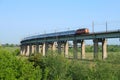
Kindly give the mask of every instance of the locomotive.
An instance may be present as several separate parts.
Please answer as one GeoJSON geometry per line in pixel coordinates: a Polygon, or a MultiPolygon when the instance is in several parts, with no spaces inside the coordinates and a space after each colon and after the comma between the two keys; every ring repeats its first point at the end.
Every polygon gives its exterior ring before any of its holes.
{"type": "Polygon", "coordinates": [[[89,29],[87,28],[82,28],[84,29],[80,29],[76,30],[76,34],[89,34],[89,29]]]}
{"type": "Polygon", "coordinates": [[[83,28],[81,29],[73,30],[60,32],[52,33],[39,35],[27,37],[23,39],[23,41],[26,40],[37,39],[49,37],[54,37],[65,36],[72,35],[76,35],[89,34],[89,29],[87,28],[83,28]]]}

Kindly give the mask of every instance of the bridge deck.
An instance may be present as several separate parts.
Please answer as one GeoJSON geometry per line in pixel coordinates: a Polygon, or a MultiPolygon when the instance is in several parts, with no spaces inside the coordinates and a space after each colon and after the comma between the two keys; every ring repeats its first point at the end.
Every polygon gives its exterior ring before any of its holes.
{"type": "Polygon", "coordinates": [[[29,43],[33,44],[37,43],[50,42],[60,41],[64,41],[68,40],[66,41],[80,40],[94,39],[99,38],[120,38],[120,30],[116,30],[116,31],[100,32],[87,34],[75,35],[73,35],[59,36],[60,37],[56,36],[52,37],[40,38],[35,38],[24,40],[21,41],[21,44],[31,44],[29,43]]]}

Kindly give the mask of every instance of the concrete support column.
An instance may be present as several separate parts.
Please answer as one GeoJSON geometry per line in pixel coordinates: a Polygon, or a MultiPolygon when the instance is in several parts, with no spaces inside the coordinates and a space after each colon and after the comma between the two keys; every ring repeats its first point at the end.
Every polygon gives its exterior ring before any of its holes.
{"type": "Polygon", "coordinates": [[[30,46],[28,45],[26,45],[26,52],[25,56],[29,56],[30,50],[30,46]]]}
{"type": "Polygon", "coordinates": [[[85,44],[84,40],[81,40],[81,59],[85,59],[85,44]]]}
{"type": "Polygon", "coordinates": [[[56,43],[58,44],[58,53],[61,54],[61,47],[62,43],[60,42],[56,43]]]}
{"type": "Polygon", "coordinates": [[[73,55],[76,60],[78,56],[78,55],[77,42],[75,39],[73,42],[73,52],[74,50],[73,55]]]}
{"type": "Polygon", "coordinates": [[[35,52],[35,47],[36,46],[32,45],[32,54],[36,53],[35,52]]]}
{"type": "Polygon", "coordinates": [[[23,45],[23,51],[22,55],[25,55],[25,45],[23,45]]]}
{"type": "Polygon", "coordinates": [[[65,53],[64,51],[64,56],[68,58],[68,53],[69,45],[67,40],[64,45],[65,53]]]}
{"type": "Polygon", "coordinates": [[[43,46],[39,45],[39,53],[42,53],[42,47],[43,46]]]}
{"type": "Polygon", "coordinates": [[[102,59],[108,58],[107,57],[107,40],[105,39],[103,39],[102,44],[102,59]]]}
{"type": "Polygon", "coordinates": [[[46,43],[46,49],[45,47],[46,51],[46,55],[47,54],[49,47],[49,43],[46,43]]]}
{"type": "Polygon", "coordinates": [[[25,45],[25,55],[24,53],[25,57],[27,53],[27,45],[25,45]]]}
{"type": "Polygon", "coordinates": [[[37,52],[36,48],[37,49],[36,47],[38,46],[34,45],[34,51],[35,55],[37,52]]]}
{"type": "Polygon", "coordinates": [[[36,44],[36,53],[39,53],[39,44],[36,44]]]}
{"type": "Polygon", "coordinates": [[[20,44],[20,54],[23,55],[23,49],[24,49],[22,44],[21,46],[20,44]]]}
{"type": "Polygon", "coordinates": [[[29,56],[32,54],[32,45],[30,43],[29,47],[30,45],[29,56]]]}
{"type": "Polygon", "coordinates": [[[56,50],[56,46],[54,41],[52,45],[52,50],[55,51],[56,50]]]}
{"type": "Polygon", "coordinates": [[[43,43],[42,48],[42,52],[44,57],[46,55],[48,47],[47,43],[45,43],[47,42],[43,43]]]}
{"type": "Polygon", "coordinates": [[[93,40],[94,44],[94,59],[98,59],[98,39],[95,39],[93,40]]]}

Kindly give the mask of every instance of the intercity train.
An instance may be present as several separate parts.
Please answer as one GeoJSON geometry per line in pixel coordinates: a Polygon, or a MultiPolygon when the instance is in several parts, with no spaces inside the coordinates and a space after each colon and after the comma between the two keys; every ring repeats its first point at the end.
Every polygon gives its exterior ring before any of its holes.
{"type": "Polygon", "coordinates": [[[44,38],[48,37],[46,38],[50,37],[54,37],[65,36],[76,35],[89,34],[89,29],[87,28],[83,28],[81,29],[73,30],[60,32],[51,33],[47,34],[37,35],[24,38],[23,40],[27,40],[36,39],[44,38]]]}

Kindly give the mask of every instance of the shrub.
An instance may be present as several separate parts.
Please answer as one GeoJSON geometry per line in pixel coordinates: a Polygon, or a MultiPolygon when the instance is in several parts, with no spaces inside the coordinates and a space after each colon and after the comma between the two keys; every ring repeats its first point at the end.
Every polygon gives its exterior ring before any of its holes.
{"type": "Polygon", "coordinates": [[[13,54],[3,50],[0,50],[0,80],[20,80],[18,79],[23,80],[40,80],[42,76],[41,75],[41,69],[38,67],[35,68],[33,67],[33,63],[31,63],[26,60],[24,60],[20,58],[18,58],[14,55],[13,54]]]}
{"type": "Polygon", "coordinates": [[[36,56],[37,55],[31,56],[32,57],[28,59],[31,61],[34,61],[35,62],[35,66],[39,65],[42,70],[42,80],[68,80],[69,78],[70,77],[66,77],[67,73],[67,70],[69,65],[69,61],[61,55],[59,55],[54,53],[50,53],[46,56],[42,57],[40,54],[36,56]]]}

